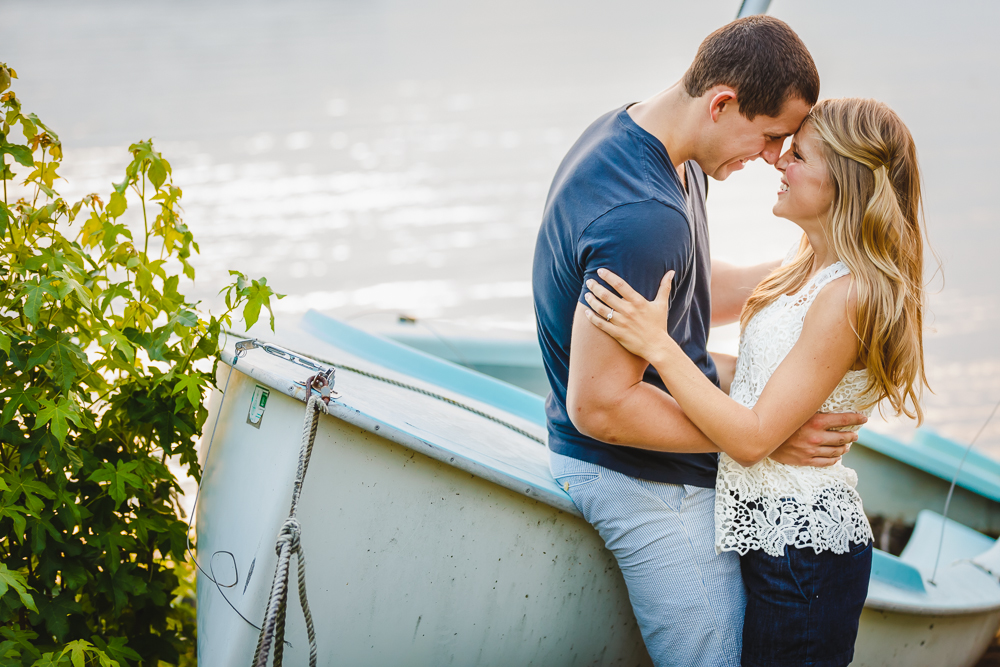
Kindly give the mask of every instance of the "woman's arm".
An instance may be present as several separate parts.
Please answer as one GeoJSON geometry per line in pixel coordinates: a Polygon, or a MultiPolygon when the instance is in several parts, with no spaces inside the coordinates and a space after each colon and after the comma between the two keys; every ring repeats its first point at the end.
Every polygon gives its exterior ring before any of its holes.
{"type": "Polygon", "coordinates": [[[587,313],[590,322],[618,340],[626,349],[650,362],[657,370],[673,396],[689,418],[712,441],[741,465],[748,466],[768,456],[817,411],[856,362],[858,341],[852,328],[853,310],[849,277],[836,280],[821,290],[808,312],[798,341],[771,377],[753,409],[749,409],[732,400],[709,381],[664,330],[662,314],[668,302],[672,273],[668,273],[655,300],[651,303],[636,293],[620,278],[609,272],[600,276],[623,297],[618,297],[594,281],[587,284],[592,293],[586,296],[592,310],[587,313]],[[615,310],[611,321],[606,320],[611,308],[615,310]]]}

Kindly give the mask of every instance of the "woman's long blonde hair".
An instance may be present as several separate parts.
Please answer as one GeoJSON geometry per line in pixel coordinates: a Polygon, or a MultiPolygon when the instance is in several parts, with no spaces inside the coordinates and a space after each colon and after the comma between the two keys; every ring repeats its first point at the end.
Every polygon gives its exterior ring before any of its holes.
{"type": "MultiPolygon", "coordinates": [[[[826,166],[836,188],[827,233],[831,248],[850,271],[857,294],[857,334],[860,344],[859,361],[868,368],[867,402],[869,406],[886,399],[896,413],[923,421],[919,398],[926,381],[922,343],[922,310],[924,302],[922,216],[919,170],[915,146],[910,132],[895,112],[883,103],[868,99],[846,98],[820,101],[805,120],[815,129],[822,142],[826,166]]],[[[781,294],[793,293],[804,286],[813,268],[813,250],[804,234],[794,260],[772,273],[752,293],[741,315],[742,326],[781,294]]]]}

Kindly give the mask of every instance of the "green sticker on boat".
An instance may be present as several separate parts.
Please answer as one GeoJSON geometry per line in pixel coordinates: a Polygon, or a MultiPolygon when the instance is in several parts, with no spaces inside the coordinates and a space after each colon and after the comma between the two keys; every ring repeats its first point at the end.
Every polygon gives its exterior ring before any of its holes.
{"type": "Polygon", "coordinates": [[[247,418],[247,423],[259,429],[261,420],[263,416],[269,394],[269,389],[256,384],[252,397],[247,418]]]}

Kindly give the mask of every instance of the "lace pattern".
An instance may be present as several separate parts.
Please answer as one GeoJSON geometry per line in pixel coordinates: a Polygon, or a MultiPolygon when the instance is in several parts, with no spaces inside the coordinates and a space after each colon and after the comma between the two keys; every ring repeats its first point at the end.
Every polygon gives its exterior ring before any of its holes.
{"type": "MultiPolygon", "coordinates": [[[[743,553],[758,548],[773,556],[782,556],[787,545],[799,548],[812,547],[816,553],[827,550],[838,554],[847,552],[852,544],[874,539],[856,488],[857,474],[839,462],[826,468],[788,466],[767,458],[746,469],[724,453],[720,455],[715,511],[716,550],[743,553]]],[[[741,336],[735,375],[730,394],[733,399],[750,409],[758,400],[768,380],[799,338],[808,309],[821,289],[832,280],[850,274],[846,266],[838,262],[818,273],[797,294],[781,296],[758,313],[747,325],[741,336]]],[[[872,408],[862,409],[868,370],[848,372],[821,408],[821,412],[860,412],[870,415],[872,408]]]]}

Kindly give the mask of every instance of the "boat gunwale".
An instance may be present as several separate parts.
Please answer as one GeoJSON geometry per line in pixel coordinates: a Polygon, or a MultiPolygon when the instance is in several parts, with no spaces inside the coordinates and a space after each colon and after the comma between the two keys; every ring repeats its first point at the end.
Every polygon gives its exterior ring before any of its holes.
{"type": "MultiPolygon", "coordinates": [[[[351,405],[347,397],[331,399],[327,407],[328,414],[333,417],[448,465],[496,484],[518,494],[543,503],[578,517],[583,515],[569,497],[558,495],[527,480],[518,479],[510,475],[402,429],[351,405]]],[[[304,404],[307,400],[306,388],[288,378],[255,364],[245,357],[238,357],[227,349],[220,356],[220,361],[234,369],[304,404]]],[[[318,359],[313,355],[303,355],[322,363],[329,363],[335,367],[339,364],[318,359]]]]}
{"type": "Polygon", "coordinates": [[[863,607],[885,612],[904,613],[917,616],[955,616],[974,615],[1000,611],[1000,601],[992,603],[960,607],[936,607],[928,605],[921,605],[916,603],[896,602],[874,599],[869,595],[863,607]]]}

